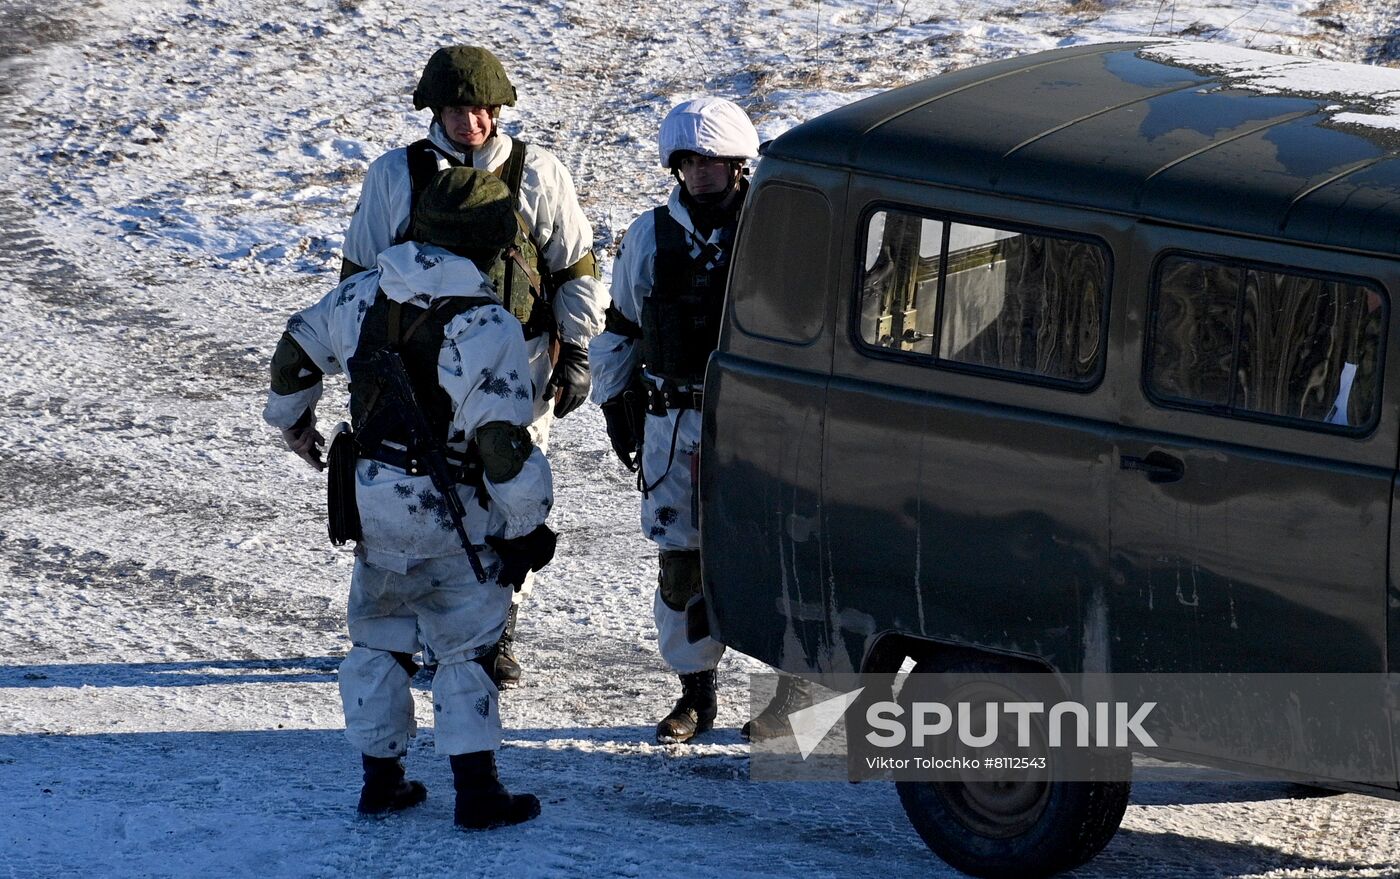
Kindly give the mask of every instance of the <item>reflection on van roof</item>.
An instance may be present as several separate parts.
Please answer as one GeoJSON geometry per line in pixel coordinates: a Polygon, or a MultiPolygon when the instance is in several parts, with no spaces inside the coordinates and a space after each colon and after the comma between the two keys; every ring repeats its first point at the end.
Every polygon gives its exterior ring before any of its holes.
{"type": "Polygon", "coordinates": [[[793,128],[768,146],[770,156],[1036,200],[1079,205],[1194,226],[1385,253],[1400,251],[1400,70],[1292,57],[1213,44],[1182,42],[1137,42],[1074,47],[963,69],[862,100],[793,128]]]}

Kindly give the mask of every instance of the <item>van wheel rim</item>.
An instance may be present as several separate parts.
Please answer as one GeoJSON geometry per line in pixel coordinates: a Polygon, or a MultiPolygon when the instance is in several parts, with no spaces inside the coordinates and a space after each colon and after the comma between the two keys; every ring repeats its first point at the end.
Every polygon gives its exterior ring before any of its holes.
{"type": "Polygon", "coordinates": [[[992,782],[934,782],[934,789],[960,823],[982,836],[992,838],[1009,838],[1025,833],[1037,823],[1049,800],[1050,784],[1042,781],[996,781],[992,782]]]}

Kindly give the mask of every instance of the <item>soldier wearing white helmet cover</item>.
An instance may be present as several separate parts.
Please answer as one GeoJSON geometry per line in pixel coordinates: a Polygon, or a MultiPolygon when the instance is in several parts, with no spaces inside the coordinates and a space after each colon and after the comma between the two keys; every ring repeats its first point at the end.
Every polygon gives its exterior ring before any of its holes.
{"type": "MultiPolygon", "coordinates": [[[[589,384],[587,348],[590,339],[603,328],[606,300],[592,252],[592,229],[580,206],[569,172],[550,151],[511,137],[498,129],[500,107],[516,104],[516,91],[500,61],[486,48],[471,46],[449,46],[438,49],[426,63],[413,97],[415,109],[431,108],[433,116],[426,138],[382,155],[370,165],[344,242],[341,280],[374,265],[378,254],[407,236],[418,192],[437,171],[457,165],[495,172],[513,193],[519,230],[510,257],[490,278],[504,304],[524,327],[533,392],[532,438],[546,452],[552,419],[565,416],[587,400],[589,384]]],[[[521,673],[512,651],[519,605],[533,583],[528,578],[516,598],[494,660],[494,675],[503,686],[515,685],[521,673]]]]}
{"type": "Polygon", "coordinates": [[[705,364],[718,342],[719,323],[734,237],[746,193],[745,162],[758,157],[758,136],[746,113],[730,101],[709,97],[680,103],[664,118],[658,139],[661,162],[678,180],[666,205],[643,214],[627,230],[614,267],[607,329],[591,342],[592,398],[601,404],[613,448],[624,465],[637,472],[642,495],[642,530],[660,549],[660,570],[654,610],[662,656],[679,676],[683,695],[655,730],[658,743],[684,742],[712,727],[717,708],[715,670],[725,647],[708,636],[692,644],[686,637],[686,606],[700,594],[699,540],[694,514],[694,472],[701,430],[701,402],[705,364]]]}

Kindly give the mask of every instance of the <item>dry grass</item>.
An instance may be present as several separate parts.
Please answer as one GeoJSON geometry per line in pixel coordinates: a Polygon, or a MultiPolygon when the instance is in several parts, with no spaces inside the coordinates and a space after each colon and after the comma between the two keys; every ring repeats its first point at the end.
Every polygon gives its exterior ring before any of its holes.
{"type": "Polygon", "coordinates": [[[1337,19],[1349,16],[1360,16],[1365,10],[1368,4],[1363,0],[1324,0],[1314,8],[1300,13],[1301,17],[1313,19],[1337,19]]]}

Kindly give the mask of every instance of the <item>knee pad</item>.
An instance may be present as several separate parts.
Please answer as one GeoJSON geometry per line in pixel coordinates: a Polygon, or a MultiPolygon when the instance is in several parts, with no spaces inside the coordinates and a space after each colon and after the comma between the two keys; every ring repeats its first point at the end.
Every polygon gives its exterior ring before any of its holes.
{"type": "Polygon", "coordinates": [[[691,597],[701,593],[701,579],[700,558],[698,550],[662,550],[660,554],[658,586],[663,603],[672,610],[679,612],[683,611],[691,597]]]}

